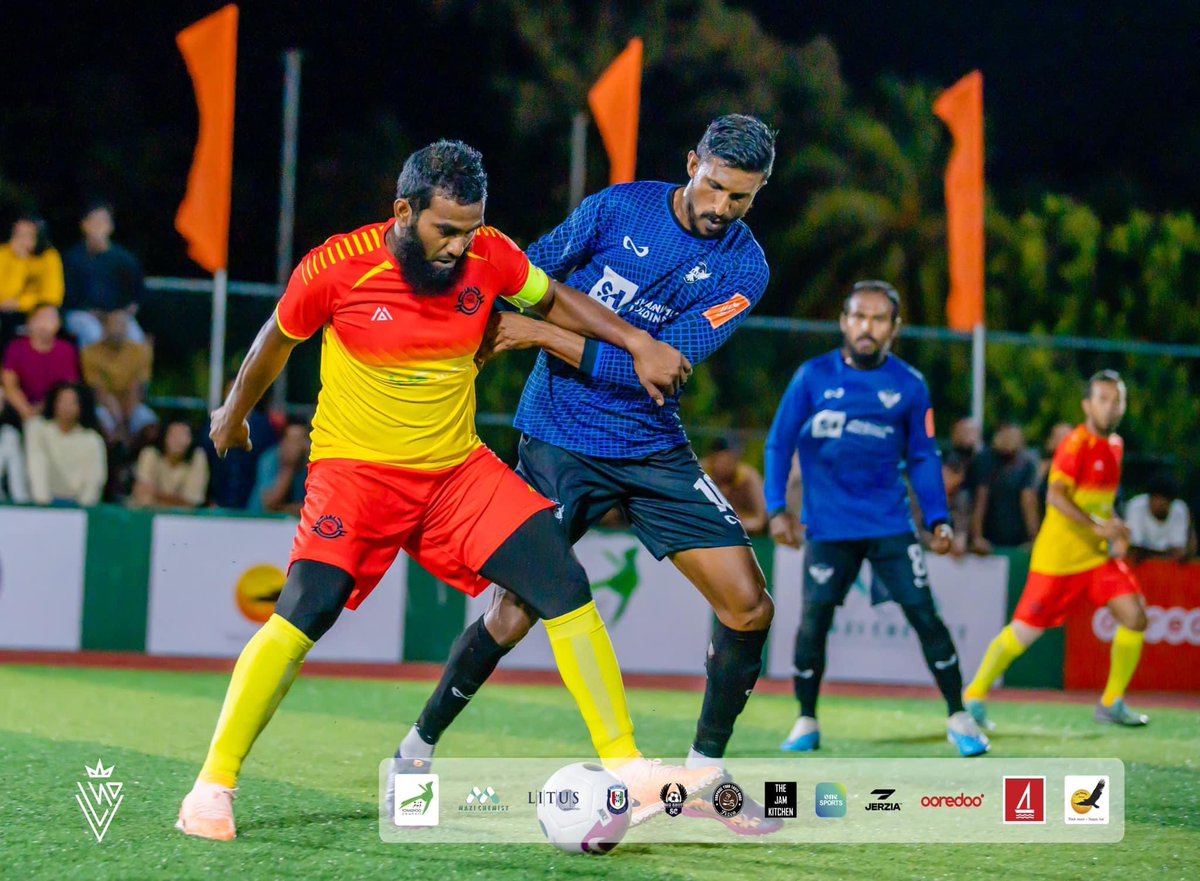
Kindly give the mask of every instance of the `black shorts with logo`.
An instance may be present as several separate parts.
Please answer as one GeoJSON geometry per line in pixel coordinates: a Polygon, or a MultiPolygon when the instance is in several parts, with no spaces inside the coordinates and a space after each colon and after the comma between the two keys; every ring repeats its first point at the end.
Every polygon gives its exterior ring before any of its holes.
{"type": "Polygon", "coordinates": [[[520,441],[517,473],[536,490],[558,505],[556,515],[567,530],[570,541],[575,543],[614,506],[618,506],[645,547],[659,560],[676,552],[699,548],[750,546],[750,541],[735,511],[700,466],[690,446],[686,444],[639,459],[627,460],[597,458],[575,453],[524,435],[520,441]]]}
{"type": "Polygon", "coordinates": [[[871,563],[871,582],[868,588],[873,605],[892,600],[903,606],[921,605],[932,601],[924,552],[916,535],[906,534],[871,539],[827,542],[807,541],[805,552],[803,586],[805,603],[841,605],[857,577],[865,559],[871,563]]]}

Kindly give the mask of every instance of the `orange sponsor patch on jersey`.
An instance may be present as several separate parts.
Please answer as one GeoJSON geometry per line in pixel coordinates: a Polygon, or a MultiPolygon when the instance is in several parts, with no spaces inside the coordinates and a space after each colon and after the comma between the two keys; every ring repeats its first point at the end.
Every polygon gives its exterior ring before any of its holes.
{"type": "Polygon", "coordinates": [[[928,438],[936,438],[934,410],[930,408],[926,410],[925,419],[925,426],[928,438]]]}
{"type": "Polygon", "coordinates": [[[749,308],[751,304],[747,297],[737,292],[729,300],[710,308],[702,313],[713,329],[719,328],[742,312],[749,308]]]}

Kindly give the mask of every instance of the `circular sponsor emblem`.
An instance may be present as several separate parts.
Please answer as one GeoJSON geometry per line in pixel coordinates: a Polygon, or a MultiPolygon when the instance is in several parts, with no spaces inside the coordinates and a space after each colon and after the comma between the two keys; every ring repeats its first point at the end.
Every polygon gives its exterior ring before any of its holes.
{"type": "Polygon", "coordinates": [[[312,528],[313,532],[320,537],[326,539],[336,539],[344,536],[346,532],[343,524],[339,517],[328,515],[322,515],[316,522],[312,528]]]}
{"type": "Polygon", "coordinates": [[[286,575],[282,570],[272,564],[260,564],[248,568],[240,577],[235,586],[235,598],[240,613],[247,619],[256,623],[264,623],[270,618],[285,583],[286,575]]]}
{"type": "Polygon", "coordinates": [[[720,815],[727,818],[732,818],[741,812],[744,802],[743,792],[737,784],[730,782],[722,784],[715,789],[712,798],[713,806],[720,815]]]}
{"type": "Polygon", "coordinates": [[[473,286],[466,288],[460,292],[456,307],[457,311],[467,315],[471,315],[475,314],[483,303],[484,299],[478,288],[473,286]]]}

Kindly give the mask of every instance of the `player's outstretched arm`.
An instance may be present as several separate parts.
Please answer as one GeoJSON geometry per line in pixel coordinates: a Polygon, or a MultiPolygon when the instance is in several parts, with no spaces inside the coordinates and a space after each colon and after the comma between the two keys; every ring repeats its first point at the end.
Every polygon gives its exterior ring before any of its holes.
{"type": "Polygon", "coordinates": [[[634,327],[601,304],[584,294],[558,282],[551,280],[548,292],[533,308],[544,318],[561,329],[610,344],[628,352],[633,360],[634,368],[643,387],[660,406],[665,402],[664,394],[674,394],[691,375],[692,365],[685,356],[672,346],[654,339],[647,332],[634,327]]]}
{"type": "Polygon", "coordinates": [[[224,404],[212,412],[210,436],[218,455],[223,457],[229,449],[250,449],[248,415],[283,369],[292,351],[299,341],[284,334],[278,326],[276,317],[272,315],[260,330],[239,370],[224,404]]]}

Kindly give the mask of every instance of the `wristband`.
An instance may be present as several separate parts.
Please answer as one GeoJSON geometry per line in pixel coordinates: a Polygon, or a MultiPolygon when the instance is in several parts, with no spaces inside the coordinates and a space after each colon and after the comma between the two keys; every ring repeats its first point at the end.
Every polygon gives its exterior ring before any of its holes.
{"type": "Polygon", "coordinates": [[[769,510],[768,513],[768,519],[773,519],[778,516],[787,512],[787,507],[785,505],[769,510]]]}

